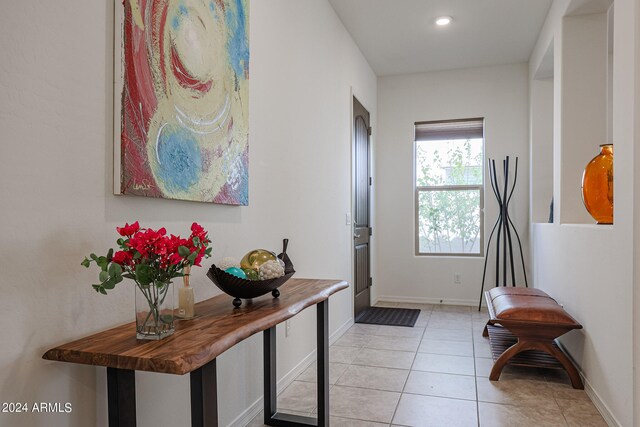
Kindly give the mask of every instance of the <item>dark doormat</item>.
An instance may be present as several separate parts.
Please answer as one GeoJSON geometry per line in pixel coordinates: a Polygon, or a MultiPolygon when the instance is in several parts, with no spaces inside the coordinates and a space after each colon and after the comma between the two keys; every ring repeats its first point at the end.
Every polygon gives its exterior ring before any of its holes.
{"type": "Polygon", "coordinates": [[[369,307],[359,314],[354,323],[373,324],[395,326],[413,327],[415,324],[420,313],[420,309],[385,308],[387,307],[369,307]]]}

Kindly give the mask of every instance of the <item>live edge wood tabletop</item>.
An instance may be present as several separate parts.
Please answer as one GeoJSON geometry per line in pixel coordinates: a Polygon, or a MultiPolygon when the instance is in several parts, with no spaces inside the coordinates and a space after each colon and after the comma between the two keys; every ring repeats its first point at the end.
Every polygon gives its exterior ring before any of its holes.
{"type": "Polygon", "coordinates": [[[328,299],[330,295],[348,287],[347,282],[338,280],[291,279],[279,288],[280,298],[273,298],[269,295],[244,302],[240,308],[234,309],[231,296],[220,295],[196,304],[197,317],[190,320],[176,320],[174,335],[158,341],[136,340],[135,322],[120,326],[50,349],[43,355],[44,359],[130,370],[137,370],[180,375],[189,373],[203,366],[239,342],[259,332],[264,331],[292,317],[304,309],[328,299]]]}

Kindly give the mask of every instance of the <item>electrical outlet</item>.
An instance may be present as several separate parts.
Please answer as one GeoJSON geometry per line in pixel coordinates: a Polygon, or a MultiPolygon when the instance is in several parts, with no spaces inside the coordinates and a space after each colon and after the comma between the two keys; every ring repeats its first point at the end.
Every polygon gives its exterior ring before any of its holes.
{"type": "Polygon", "coordinates": [[[460,273],[456,273],[458,272],[454,273],[454,284],[462,284],[461,277],[460,273]]]}
{"type": "Polygon", "coordinates": [[[291,322],[290,320],[286,320],[285,323],[285,337],[288,337],[290,335],[291,329],[291,322]]]}

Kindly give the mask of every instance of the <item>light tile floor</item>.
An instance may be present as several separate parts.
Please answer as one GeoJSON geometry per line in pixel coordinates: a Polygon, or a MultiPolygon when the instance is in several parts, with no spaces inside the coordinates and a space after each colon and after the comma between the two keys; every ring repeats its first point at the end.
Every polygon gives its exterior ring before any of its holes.
{"type": "MultiPolygon", "coordinates": [[[[340,427],[415,426],[454,427],[490,426],[527,427],[599,427],[607,425],[584,391],[574,390],[563,371],[506,367],[499,382],[491,382],[488,378],[492,363],[488,340],[481,335],[488,316],[468,307],[419,304],[397,304],[398,307],[422,309],[415,328],[355,324],[330,347],[330,425],[340,427]]],[[[278,396],[278,409],[292,414],[311,415],[316,411],[315,366],[311,365],[278,396]]],[[[262,426],[262,417],[261,413],[250,423],[251,427],[262,426]]],[[[397,306],[386,302],[385,306],[397,306]]]]}

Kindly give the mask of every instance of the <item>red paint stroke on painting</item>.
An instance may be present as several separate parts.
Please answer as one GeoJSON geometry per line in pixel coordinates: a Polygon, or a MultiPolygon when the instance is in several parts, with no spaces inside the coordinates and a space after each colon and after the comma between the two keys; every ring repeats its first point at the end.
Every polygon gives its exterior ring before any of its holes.
{"type": "MultiPolygon", "coordinates": [[[[121,133],[123,172],[122,191],[126,193],[130,192],[140,183],[147,183],[145,193],[156,197],[160,195],[147,160],[146,145],[149,122],[157,108],[157,99],[154,91],[152,75],[146,42],[146,33],[133,22],[131,7],[129,2],[125,2],[124,43],[124,80],[122,106],[122,126],[121,133]]],[[[140,0],[140,6],[143,11],[146,6],[146,0],[140,0]]]]}
{"type": "Polygon", "coordinates": [[[190,75],[180,59],[174,45],[171,46],[171,59],[173,72],[177,80],[182,87],[189,89],[189,88],[202,93],[206,93],[211,89],[213,82],[211,80],[204,82],[190,75]]]}
{"type": "Polygon", "coordinates": [[[164,47],[165,37],[164,37],[168,11],[168,0],[164,0],[162,1],[155,1],[152,5],[152,40],[158,43],[160,60],[160,69],[164,85],[166,86],[167,82],[166,78],[165,57],[164,47]],[[157,12],[159,8],[161,12],[157,12]]]}

